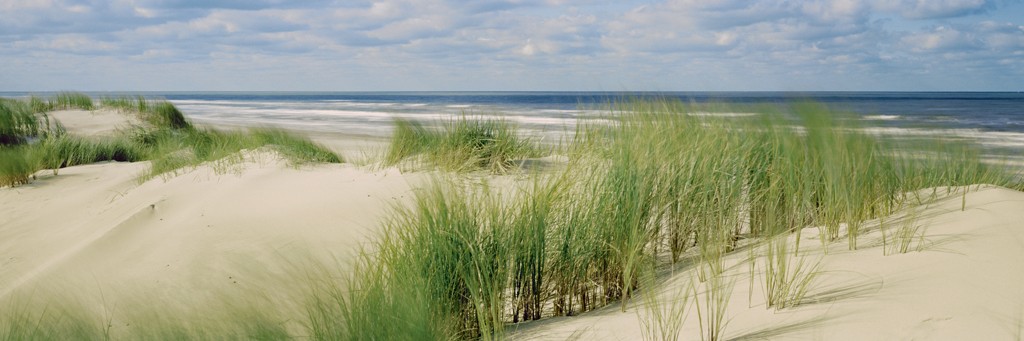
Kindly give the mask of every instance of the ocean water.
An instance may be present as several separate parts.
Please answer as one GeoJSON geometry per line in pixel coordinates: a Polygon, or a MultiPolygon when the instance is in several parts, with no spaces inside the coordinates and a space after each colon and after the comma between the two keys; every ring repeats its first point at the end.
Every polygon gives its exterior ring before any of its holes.
{"type": "MultiPolygon", "coordinates": [[[[515,122],[523,129],[541,138],[556,141],[568,132],[581,120],[600,119],[609,103],[627,98],[671,98],[689,102],[751,105],[764,104],[782,104],[798,100],[809,100],[825,104],[835,109],[858,114],[867,130],[878,134],[926,138],[958,138],[975,140],[995,155],[1024,156],[1024,93],[819,92],[807,93],[767,92],[635,92],[631,93],[589,92],[377,92],[373,93],[166,93],[145,95],[165,98],[176,104],[183,112],[197,122],[239,125],[267,125],[308,130],[384,137],[390,133],[392,120],[396,118],[435,121],[462,115],[496,116],[515,122]]],[[[707,114],[743,116],[749,113],[707,114]]]]}
{"type": "MultiPolygon", "coordinates": [[[[825,104],[835,109],[857,114],[867,130],[877,134],[927,138],[954,138],[975,140],[994,154],[1015,157],[1024,157],[1024,93],[1019,92],[658,92],[143,92],[139,93],[89,93],[94,96],[139,95],[170,100],[195,122],[224,125],[273,126],[311,131],[370,136],[388,136],[395,117],[432,122],[461,115],[500,117],[518,124],[522,129],[543,139],[556,140],[569,133],[580,120],[600,119],[609,103],[627,98],[671,98],[689,102],[751,105],[764,104],[783,104],[797,100],[809,100],[825,104]]],[[[734,112],[730,113],[702,113],[706,115],[746,116],[751,113],[734,112]]],[[[3,97],[23,97],[29,93],[0,93],[3,97]]]]}

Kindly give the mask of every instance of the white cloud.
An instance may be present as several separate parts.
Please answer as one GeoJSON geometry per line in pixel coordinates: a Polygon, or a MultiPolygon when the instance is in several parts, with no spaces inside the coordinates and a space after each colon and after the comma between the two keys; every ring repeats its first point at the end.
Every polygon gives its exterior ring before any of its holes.
{"type": "MultiPolygon", "coordinates": [[[[265,76],[234,83],[225,79],[203,83],[245,87],[297,84],[318,89],[373,86],[489,89],[497,87],[552,88],[592,87],[602,81],[613,90],[655,88],[744,89],[774,86],[787,90],[820,82],[882,88],[898,88],[914,75],[925,74],[962,78],[957,69],[988,70],[992,83],[1007,86],[1007,76],[1023,77],[1019,51],[1024,50],[1024,22],[992,19],[993,9],[1024,14],[1019,2],[996,3],[984,0],[806,0],[688,0],[599,2],[587,0],[492,0],[469,3],[451,0],[310,1],[306,2],[224,0],[0,1],[0,53],[8,64],[26,65],[25,71],[0,68],[0,78],[15,79],[40,61],[83,68],[121,68],[123,76],[108,80],[115,89],[119,80],[135,79],[131,71],[173,65],[180,73],[197,72],[181,79],[202,79],[231,73],[211,73],[213,67],[265,76]],[[289,75],[307,75],[308,81],[288,81],[289,75]]],[[[59,78],[53,78],[53,88],[62,88],[59,78]]]]}
{"type": "Polygon", "coordinates": [[[1001,24],[989,21],[969,25],[952,26],[948,25],[938,26],[925,31],[910,33],[901,38],[901,43],[917,52],[959,52],[983,54],[1014,52],[1024,47],[1024,27],[1008,23],[1001,24]]]}
{"type": "Polygon", "coordinates": [[[903,37],[901,42],[916,51],[949,51],[978,48],[980,44],[978,40],[974,35],[969,32],[963,32],[952,27],[940,26],[930,31],[914,33],[903,37]]]}
{"type": "Polygon", "coordinates": [[[120,46],[112,42],[97,40],[87,35],[81,34],[61,34],[51,36],[46,39],[21,40],[12,43],[11,48],[21,51],[29,55],[42,52],[51,53],[64,53],[73,55],[92,54],[105,54],[118,51],[120,46]]]}
{"type": "Polygon", "coordinates": [[[907,18],[916,19],[928,19],[957,17],[985,12],[994,6],[993,2],[989,0],[880,0],[875,4],[879,9],[895,12],[907,18]]]}
{"type": "Polygon", "coordinates": [[[51,8],[55,5],[53,0],[23,1],[25,0],[0,0],[0,10],[7,12],[28,9],[42,9],[51,8]]]}

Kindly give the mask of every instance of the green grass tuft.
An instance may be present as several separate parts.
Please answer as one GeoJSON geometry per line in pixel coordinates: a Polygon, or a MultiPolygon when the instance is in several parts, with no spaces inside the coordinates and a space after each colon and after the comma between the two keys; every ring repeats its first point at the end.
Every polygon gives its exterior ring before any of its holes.
{"type": "Polygon", "coordinates": [[[35,113],[30,105],[21,101],[0,98],[0,146],[20,144],[25,142],[26,138],[38,135],[41,128],[35,113]]]}
{"type": "MultiPolygon", "coordinates": [[[[686,254],[695,254],[695,277],[705,292],[693,293],[704,339],[722,339],[732,282],[724,278],[724,258],[743,239],[770,240],[764,259],[768,305],[780,309],[800,303],[818,274],[817,264],[794,254],[801,246],[787,247],[785,237],[809,227],[820,227],[821,242],[826,245],[845,237],[850,249],[856,248],[861,225],[869,220],[888,215],[909,204],[905,193],[942,184],[987,183],[1012,186],[1012,177],[981,163],[977,150],[965,145],[903,145],[865,133],[852,118],[815,103],[796,102],[785,106],[760,108],[754,117],[721,117],[687,114],[708,109],[671,101],[626,101],[615,105],[605,124],[581,124],[566,149],[570,163],[549,181],[504,201],[480,195],[463,184],[440,184],[418,198],[414,209],[400,211],[373,255],[365,255],[363,266],[352,275],[357,290],[348,293],[339,313],[359,324],[347,338],[406,337],[431,329],[447,338],[497,338],[502,332],[492,326],[554,315],[572,315],[615,302],[625,303],[644,283],[640,275],[660,262],[676,263],[686,254]],[[418,320],[403,329],[382,330],[367,318],[401,319],[410,307],[381,302],[393,299],[418,305],[411,310],[437,317],[431,321],[418,320]]],[[[510,130],[499,124],[462,119],[434,129],[399,120],[385,164],[391,164],[417,156],[439,168],[453,170],[491,168],[515,157],[486,155],[524,155],[514,142],[497,142],[510,130]]]]}
{"type": "Polygon", "coordinates": [[[221,169],[241,161],[240,151],[253,150],[266,146],[272,148],[294,165],[309,163],[339,163],[343,160],[325,147],[300,136],[277,129],[257,129],[247,132],[223,132],[215,130],[196,129],[173,104],[165,101],[154,102],[141,97],[103,97],[100,101],[103,106],[139,115],[149,125],[136,127],[116,136],[97,139],[66,135],[59,123],[51,127],[47,115],[37,116],[38,106],[46,106],[43,111],[71,106],[85,106],[88,96],[63,92],[48,103],[31,96],[27,101],[0,99],[0,160],[5,161],[0,167],[1,186],[12,186],[27,183],[30,175],[41,169],[52,169],[55,175],[60,168],[103,161],[152,161],[152,168],[142,176],[143,180],[207,162],[215,162],[214,168],[221,169]],[[35,138],[34,144],[22,145],[35,138]],[[40,125],[40,117],[47,121],[40,125]]]}
{"type": "MultiPolygon", "coordinates": [[[[958,143],[909,144],[866,134],[854,119],[818,104],[801,102],[759,109],[754,117],[720,117],[689,114],[709,108],[671,101],[627,101],[615,104],[604,123],[578,125],[574,139],[566,148],[569,158],[565,168],[540,177],[512,194],[460,180],[435,181],[433,186],[417,192],[413,206],[396,208],[373,247],[363,252],[343,288],[328,281],[313,290],[306,305],[305,336],[314,339],[502,339],[506,324],[552,316],[573,315],[620,302],[623,310],[634,293],[652,286],[651,269],[689,260],[692,285],[684,296],[694,302],[702,339],[725,339],[726,315],[734,281],[726,272],[724,258],[746,239],[766,242],[764,259],[750,251],[751,270],[760,262],[766,269],[764,286],[769,306],[780,309],[798,304],[813,283],[819,266],[797,255],[799,237],[791,249],[787,239],[807,228],[817,227],[824,247],[844,239],[850,249],[857,248],[860,230],[869,220],[888,216],[920,201],[912,198],[920,189],[981,183],[1019,187],[1013,176],[981,163],[978,148],[958,143]]],[[[152,176],[207,162],[234,162],[242,150],[271,146],[296,163],[305,160],[328,162],[341,161],[320,146],[282,131],[224,132],[182,127],[165,119],[124,138],[127,147],[100,147],[92,142],[52,136],[35,145],[0,148],[0,160],[44,161],[53,168],[87,161],[115,150],[153,160],[152,176]]],[[[444,170],[506,172],[537,150],[506,122],[459,118],[433,128],[398,120],[384,164],[420,161],[444,170]]],[[[661,307],[649,305],[648,335],[677,335],[679,327],[664,317],[684,314],[684,306],[661,307]]],[[[213,330],[222,334],[161,331],[146,338],[210,338],[239,336],[233,328],[213,330]]],[[[901,253],[918,232],[913,220],[887,241],[901,253]]],[[[142,99],[125,100],[118,106],[141,108],[142,99]]],[[[11,181],[25,181],[25,171],[11,170],[11,181]]],[[[258,334],[283,337],[285,330],[271,328],[258,334]]],[[[241,326],[268,324],[255,316],[241,326]]]]}
{"type": "Polygon", "coordinates": [[[150,157],[152,164],[152,169],[143,176],[143,180],[164,174],[173,173],[184,168],[194,167],[206,162],[216,162],[215,168],[224,168],[244,160],[239,153],[245,150],[254,150],[266,146],[273,149],[295,166],[307,163],[342,163],[341,157],[322,146],[307,139],[282,130],[268,129],[256,129],[249,132],[228,132],[200,129],[175,130],[171,129],[161,129],[153,131],[140,130],[133,138],[138,143],[146,144],[151,147],[150,157]]]}
{"type": "Polygon", "coordinates": [[[479,170],[487,170],[493,173],[505,173],[515,168],[515,163],[527,157],[536,156],[539,152],[539,148],[519,135],[515,126],[503,120],[469,118],[464,116],[444,122],[439,128],[430,129],[418,123],[405,120],[397,120],[389,149],[384,157],[383,164],[387,166],[395,165],[408,158],[419,156],[431,166],[447,171],[464,172],[479,170]]]}
{"type": "Polygon", "coordinates": [[[449,191],[440,185],[417,193],[414,208],[396,210],[395,218],[385,227],[389,234],[375,246],[375,254],[364,258],[358,270],[363,276],[353,277],[349,293],[341,299],[341,314],[346,318],[340,339],[416,339],[422,337],[429,339],[480,338],[487,340],[500,334],[503,328],[504,284],[508,274],[504,212],[485,196],[469,195],[460,191],[449,191]],[[396,321],[385,329],[380,321],[396,321]]]}
{"type": "Polygon", "coordinates": [[[192,125],[174,105],[168,102],[157,102],[157,103],[147,105],[148,110],[143,112],[143,119],[157,127],[164,127],[172,129],[193,129],[192,125]]]}
{"type": "Polygon", "coordinates": [[[140,95],[133,97],[128,96],[112,97],[101,97],[100,102],[103,107],[111,108],[123,112],[131,114],[136,114],[145,122],[159,129],[161,128],[185,130],[194,129],[190,121],[170,102],[159,100],[149,100],[140,95]]]}
{"type": "Polygon", "coordinates": [[[294,134],[278,129],[262,128],[264,129],[255,129],[250,132],[253,136],[258,144],[266,145],[270,145],[293,164],[312,163],[341,163],[342,159],[338,155],[319,144],[313,142],[307,138],[297,136],[294,134]]]}
{"type": "Polygon", "coordinates": [[[47,111],[54,110],[75,109],[90,110],[94,109],[92,98],[86,94],[74,92],[60,92],[50,99],[48,109],[47,111]]]}
{"type": "Polygon", "coordinates": [[[117,138],[101,140],[94,140],[66,135],[45,139],[35,147],[40,156],[40,166],[45,169],[52,169],[54,174],[58,174],[58,169],[73,166],[105,161],[135,162],[145,160],[148,155],[147,148],[126,138],[117,138]]]}
{"type": "Polygon", "coordinates": [[[392,166],[398,164],[405,159],[421,153],[432,148],[436,137],[419,122],[402,119],[396,119],[394,128],[388,150],[384,157],[383,163],[387,166],[392,166]]]}
{"type": "Polygon", "coordinates": [[[10,147],[0,146],[0,187],[21,185],[26,184],[30,181],[30,177],[38,170],[36,159],[30,148],[22,146],[10,147]]]}
{"type": "Polygon", "coordinates": [[[144,96],[139,95],[134,97],[128,96],[111,97],[105,96],[100,98],[100,105],[105,108],[110,108],[124,112],[135,113],[142,113],[150,111],[150,103],[144,96]]]}

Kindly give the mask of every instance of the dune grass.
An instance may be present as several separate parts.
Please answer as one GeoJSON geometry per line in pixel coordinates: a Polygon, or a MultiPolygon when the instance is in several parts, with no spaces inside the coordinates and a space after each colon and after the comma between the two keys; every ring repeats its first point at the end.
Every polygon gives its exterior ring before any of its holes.
{"type": "Polygon", "coordinates": [[[79,93],[62,92],[49,99],[44,99],[32,96],[25,100],[20,100],[5,98],[0,98],[0,146],[7,146],[25,143],[28,138],[33,138],[46,133],[49,128],[49,118],[45,113],[54,110],[77,108],[91,110],[93,107],[91,98],[86,95],[79,93]]]}
{"type": "Polygon", "coordinates": [[[457,172],[465,172],[477,170],[485,170],[495,173],[506,173],[515,167],[516,162],[539,153],[539,147],[519,135],[515,126],[503,120],[474,118],[465,115],[444,122],[438,127],[426,127],[421,123],[397,118],[390,145],[382,160],[383,166],[393,166],[411,158],[442,170],[457,172]]]}
{"type": "Polygon", "coordinates": [[[394,128],[389,146],[382,160],[383,164],[387,166],[392,166],[398,164],[407,158],[420,154],[431,147],[436,137],[429,131],[420,122],[402,119],[395,119],[394,128]]]}
{"type": "Polygon", "coordinates": [[[92,98],[86,94],[75,92],[59,92],[48,100],[50,110],[78,109],[87,110],[93,110],[95,107],[92,98]]]}
{"type": "Polygon", "coordinates": [[[885,219],[880,219],[880,231],[882,235],[882,249],[884,255],[905,254],[912,250],[912,246],[916,242],[916,250],[920,251],[924,249],[924,238],[926,227],[919,222],[919,212],[917,207],[910,207],[905,210],[903,216],[894,221],[886,222],[885,219]],[[891,226],[895,223],[895,227],[891,226]]]}
{"type": "Polygon", "coordinates": [[[724,332],[729,320],[726,315],[731,296],[734,286],[734,280],[717,274],[710,277],[703,284],[704,292],[694,292],[694,296],[695,304],[694,308],[698,322],[701,339],[705,341],[716,341],[724,338],[724,332]]]}
{"type": "Polygon", "coordinates": [[[0,340],[89,340],[110,339],[100,319],[87,313],[85,309],[71,304],[52,305],[42,309],[38,309],[28,304],[21,302],[9,302],[0,313],[0,340]]]}
{"type": "MultiPolygon", "coordinates": [[[[642,299],[642,309],[637,309],[636,313],[641,326],[641,331],[643,340],[660,341],[676,341],[681,339],[681,334],[684,323],[688,317],[690,303],[694,290],[694,283],[690,280],[687,285],[679,285],[666,297],[658,297],[660,293],[652,290],[644,293],[642,299]]],[[[654,289],[661,283],[657,282],[652,270],[644,273],[644,278],[641,282],[645,288],[654,289]]]]}
{"type": "Polygon", "coordinates": [[[820,259],[815,261],[808,256],[800,254],[798,249],[790,247],[786,234],[767,240],[764,244],[763,268],[764,282],[764,289],[766,300],[766,308],[772,308],[779,310],[798,305],[806,296],[820,273],[820,259]]]}
{"type": "Polygon", "coordinates": [[[342,159],[336,154],[325,147],[308,139],[280,129],[266,128],[261,128],[257,129],[253,129],[249,132],[253,137],[256,143],[260,145],[269,145],[295,165],[306,163],[341,163],[342,159]]]}
{"type": "Polygon", "coordinates": [[[50,111],[74,109],[90,110],[94,110],[96,107],[92,98],[86,94],[78,92],[71,92],[66,91],[59,92],[49,97],[43,97],[31,96],[24,101],[17,101],[23,103],[28,106],[33,113],[45,113],[50,111]]]}
{"type": "Polygon", "coordinates": [[[24,143],[26,138],[37,136],[40,132],[40,123],[30,105],[22,101],[0,98],[0,146],[6,146],[24,143]]]}
{"type": "Polygon", "coordinates": [[[10,147],[0,146],[0,187],[15,186],[29,183],[31,177],[38,169],[34,156],[27,147],[10,147]]]}
{"type": "MultiPolygon", "coordinates": [[[[981,183],[1012,186],[1013,176],[980,162],[978,150],[963,144],[904,145],[868,134],[852,120],[819,104],[798,102],[778,107],[764,107],[754,117],[721,117],[689,114],[706,110],[688,104],[670,101],[624,101],[609,108],[608,123],[581,124],[565,150],[569,157],[564,169],[535,177],[519,188],[496,188],[467,182],[464,178],[443,179],[417,192],[412,206],[395,208],[378,239],[361,254],[343,286],[327,282],[312,291],[306,304],[305,335],[316,340],[337,339],[503,339],[506,325],[551,316],[569,316],[617,303],[623,311],[636,293],[651,289],[650,269],[687,261],[692,285],[686,295],[693,304],[657,308],[647,328],[649,335],[676,335],[679,327],[665,317],[695,311],[703,340],[726,338],[727,310],[735,278],[726,274],[724,258],[742,244],[765,250],[763,259],[751,251],[750,260],[765,266],[764,286],[769,307],[781,309],[797,304],[813,283],[818,266],[799,255],[799,238],[788,239],[804,229],[817,227],[823,246],[842,241],[855,250],[862,227],[870,220],[883,217],[920,202],[913,197],[920,189],[981,183]]],[[[423,162],[444,170],[506,172],[535,149],[516,134],[514,127],[499,121],[475,121],[464,116],[435,128],[398,120],[391,147],[382,163],[423,162]]],[[[334,160],[315,145],[277,131],[221,132],[179,127],[164,119],[161,129],[140,130],[129,139],[146,147],[156,174],[234,155],[240,150],[269,145],[300,160],[334,160]]]]}
{"type": "Polygon", "coordinates": [[[148,110],[142,112],[142,118],[146,121],[157,127],[163,127],[171,129],[193,129],[191,123],[185,119],[184,115],[171,103],[165,101],[145,106],[148,110]]]}
{"type": "Polygon", "coordinates": [[[100,98],[100,103],[101,107],[115,109],[123,112],[136,113],[141,113],[150,111],[150,101],[140,95],[135,96],[116,96],[118,97],[105,96],[100,98]]]}
{"type": "Polygon", "coordinates": [[[54,110],[52,105],[51,105],[50,101],[33,95],[34,96],[30,96],[27,103],[34,113],[43,113],[54,110]]]}
{"type": "Polygon", "coordinates": [[[125,113],[136,114],[145,122],[154,127],[165,129],[187,130],[195,128],[192,125],[176,107],[172,103],[161,100],[151,100],[139,95],[140,96],[101,97],[100,102],[103,107],[117,110],[125,113]]]}
{"type": "Polygon", "coordinates": [[[125,138],[116,138],[100,140],[94,140],[66,135],[62,135],[42,140],[36,147],[36,151],[39,155],[39,163],[45,169],[52,169],[56,176],[60,168],[106,161],[135,162],[145,160],[149,152],[146,147],[125,138]]]}
{"type": "Polygon", "coordinates": [[[150,146],[151,169],[143,176],[142,180],[165,174],[173,174],[177,171],[208,162],[221,162],[214,167],[224,167],[242,161],[242,150],[254,150],[265,147],[270,148],[296,166],[308,163],[341,163],[343,159],[325,147],[307,139],[282,130],[272,129],[255,129],[248,131],[229,132],[201,129],[165,129],[153,131],[141,131],[134,136],[135,141],[150,146]]]}
{"type": "Polygon", "coordinates": [[[13,186],[27,183],[35,172],[51,168],[56,176],[60,168],[105,161],[119,161],[132,162],[150,160],[153,166],[139,179],[144,180],[213,161],[215,169],[224,169],[243,160],[240,151],[270,148],[296,166],[307,163],[341,163],[342,159],[327,148],[308,139],[283,130],[266,128],[229,132],[195,128],[174,105],[165,101],[156,101],[138,97],[101,98],[101,105],[114,108],[138,116],[146,123],[115,136],[98,139],[66,135],[59,124],[51,126],[46,115],[36,115],[34,105],[46,105],[45,110],[67,107],[81,107],[91,103],[89,97],[81,94],[63,93],[45,103],[33,97],[25,101],[0,99],[0,143],[0,182],[0,186],[13,186]],[[31,138],[38,139],[34,143],[26,144],[31,138]],[[40,118],[48,120],[41,124],[40,118]]]}
{"type": "MultiPolygon", "coordinates": [[[[369,294],[425,304],[416,311],[433,311],[439,318],[411,330],[432,330],[453,338],[500,337],[502,330],[493,326],[551,316],[576,314],[620,301],[622,311],[635,291],[642,290],[641,274],[656,263],[678,263],[686,253],[696,255],[694,274],[704,291],[697,295],[703,339],[722,339],[732,281],[724,278],[724,258],[742,238],[765,242],[765,289],[769,307],[781,309],[797,304],[814,282],[818,265],[799,255],[799,238],[790,249],[786,237],[807,227],[820,227],[820,242],[827,245],[845,238],[848,248],[855,249],[863,224],[914,203],[905,195],[922,188],[970,183],[1010,184],[1012,177],[981,163],[977,152],[967,145],[901,145],[866,133],[852,118],[815,103],[798,102],[782,107],[764,107],[755,117],[720,117],[688,114],[702,109],[671,101],[626,101],[612,106],[608,124],[581,125],[566,150],[571,159],[564,169],[538,185],[504,201],[466,194],[465,186],[444,185],[419,198],[412,210],[399,213],[402,224],[391,224],[376,254],[365,254],[363,270],[354,272],[355,287],[366,288],[369,280],[378,289],[349,291],[346,302],[369,302],[369,294]],[[411,289],[394,281],[410,279],[423,289],[411,289]],[[413,269],[413,274],[396,274],[397,269],[413,269]]],[[[453,145],[472,146],[475,134],[461,132],[459,126],[473,128],[486,124],[457,121],[440,132],[409,122],[399,122],[387,160],[393,162],[453,145]]],[[[394,305],[344,304],[345,316],[399,316],[394,305]]],[[[377,327],[367,321],[353,337],[377,335],[377,327]]],[[[484,159],[458,157],[453,163],[484,159]]]]}
{"type": "Polygon", "coordinates": [[[347,293],[336,299],[345,325],[339,339],[413,339],[490,338],[499,336],[503,325],[503,286],[507,271],[506,232],[504,212],[483,194],[468,194],[461,191],[450,191],[441,186],[435,186],[418,193],[413,208],[398,208],[393,219],[386,226],[386,234],[374,247],[374,255],[364,257],[356,271],[364,275],[353,277],[347,293]],[[381,321],[391,321],[387,327],[381,326],[381,321]],[[431,245],[431,247],[408,247],[414,245],[431,245]]]}
{"type": "Polygon", "coordinates": [[[281,340],[294,338],[287,322],[265,303],[255,306],[246,301],[238,302],[252,298],[240,298],[225,294],[217,297],[214,302],[192,303],[184,306],[179,302],[162,302],[158,305],[150,305],[132,301],[116,304],[109,302],[96,302],[91,304],[59,294],[45,300],[40,298],[7,300],[0,312],[0,340],[195,340],[199,339],[258,340],[281,340]],[[220,298],[227,302],[219,302],[220,298]]]}

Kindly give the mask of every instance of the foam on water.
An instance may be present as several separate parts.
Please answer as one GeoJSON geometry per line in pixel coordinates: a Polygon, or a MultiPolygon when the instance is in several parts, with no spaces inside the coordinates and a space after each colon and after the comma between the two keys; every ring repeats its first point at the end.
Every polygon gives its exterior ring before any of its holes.
{"type": "Polygon", "coordinates": [[[897,115],[867,115],[863,117],[866,120],[875,120],[888,121],[897,120],[901,119],[901,116],[897,115]]]}
{"type": "Polygon", "coordinates": [[[875,135],[924,137],[942,139],[955,139],[957,138],[971,140],[975,141],[984,147],[1011,147],[1024,149],[1024,133],[1016,132],[1005,132],[983,131],[979,129],[937,129],[915,128],[885,127],[873,127],[861,129],[862,131],[875,135]]]}
{"type": "Polygon", "coordinates": [[[689,116],[702,117],[746,117],[757,116],[757,113],[730,112],[693,112],[688,114],[689,116]]]}
{"type": "Polygon", "coordinates": [[[483,105],[414,102],[410,103],[392,103],[377,101],[327,100],[317,101],[271,101],[207,100],[182,99],[172,101],[187,115],[200,123],[251,126],[272,125],[300,129],[378,135],[389,135],[395,119],[415,120],[427,123],[439,122],[464,116],[506,120],[515,123],[528,132],[549,132],[555,129],[562,131],[567,127],[576,125],[582,114],[581,110],[550,109],[528,110],[483,105]],[[468,114],[461,109],[473,108],[468,114]]]}
{"type": "MultiPolygon", "coordinates": [[[[415,120],[427,123],[441,121],[462,116],[496,118],[516,123],[525,131],[546,134],[571,134],[573,129],[564,129],[582,122],[607,122],[609,111],[600,109],[624,96],[643,98],[677,98],[686,103],[765,104],[782,104],[793,95],[786,93],[667,93],[509,92],[497,93],[475,92],[453,93],[435,92],[409,93],[139,93],[150,98],[166,98],[176,105],[188,116],[198,122],[239,126],[250,125],[272,125],[329,132],[382,135],[390,134],[393,119],[415,120]]],[[[858,114],[864,132],[891,137],[933,139],[966,139],[976,141],[985,147],[1002,152],[1009,150],[1024,156],[1024,94],[1012,93],[811,93],[798,94],[797,98],[808,99],[858,114]]],[[[719,112],[697,111],[688,115],[702,117],[742,118],[758,115],[740,110],[735,112],[719,112]]],[[[33,94],[21,93],[5,93],[4,97],[24,97],[33,94]]],[[[96,93],[94,97],[117,95],[96,93]]]]}

